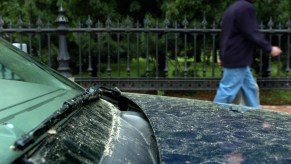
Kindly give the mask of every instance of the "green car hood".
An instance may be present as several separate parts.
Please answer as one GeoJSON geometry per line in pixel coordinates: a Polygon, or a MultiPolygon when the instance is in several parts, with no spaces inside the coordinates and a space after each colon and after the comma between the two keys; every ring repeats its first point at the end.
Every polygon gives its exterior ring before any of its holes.
{"type": "Polygon", "coordinates": [[[80,90],[71,90],[53,87],[48,86],[34,83],[29,83],[20,81],[4,80],[0,80],[0,91],[1,96],[0,103],[0,148],[0,163],[11,161],[12,163],[16,156],[21,156],[23,152],[13,150],[13,146],[15,141],[19,138],[33,129],[47,118],[54,112],[62,106],[65,101],[75,96],[80,93],[80,90]]]}

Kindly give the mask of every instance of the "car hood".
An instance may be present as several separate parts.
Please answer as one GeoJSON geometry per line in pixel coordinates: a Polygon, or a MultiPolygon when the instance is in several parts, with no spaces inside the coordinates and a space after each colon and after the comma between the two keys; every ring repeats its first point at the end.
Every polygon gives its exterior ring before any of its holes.
{"type": "Polygon", "coordinates": [[[145,113],[154,131],[159,149],[161,162],[164,163],[191,163],[216,162],[227,163],[240,162],[251,163],[255,161],[274,163],[280,162],[285,163],[291,160],[291,115],[263,110],[255,110],[241,106],[217,104],[211,102],[180,98],[128,93],[124,95],[134,101],[145,113]]]}
{"type": "Polygon", "coordinates": [[[20,155],[21,152],[13,151],[12,149],[15,141],[25,134],[32,130],[40,124],[53,113],[61,107],[65,101],[75,96],[81,92],[77,90],[64,89],[37,84],[8,80],[1,80],[0,90],[2,95],[0,101],[0,148],[0,161],[10,161],[8,158],[14,159],[15,157],[20,155]],[[8,156],[4,154],[8,153],[14,154],[8,156]],[[7,152],[8,149],[12,152],[7,152]]]}

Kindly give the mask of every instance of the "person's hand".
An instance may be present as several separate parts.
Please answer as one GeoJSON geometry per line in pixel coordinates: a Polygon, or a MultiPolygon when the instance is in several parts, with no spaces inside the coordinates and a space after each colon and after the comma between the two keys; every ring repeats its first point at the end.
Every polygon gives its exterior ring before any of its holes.
{"type": "Polygon", "coordinates": [[[274,57],[279,56],[282,52],[282,51],[279,47],[275,46],[272,46],[271,55],[274,57]]]}

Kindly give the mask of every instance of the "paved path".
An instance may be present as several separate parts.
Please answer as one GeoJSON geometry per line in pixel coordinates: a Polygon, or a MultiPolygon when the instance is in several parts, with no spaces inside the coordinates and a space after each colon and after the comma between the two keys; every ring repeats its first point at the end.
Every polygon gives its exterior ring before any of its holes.
{"type": "Polygon", "coordinates": [[[275,106],[267,105],[262,105],[262,108],[268,110],[278,111],[281,112],[290,113],[291,115],[291,106],[285,105],[276,106],[274,105],[275,106]]]}

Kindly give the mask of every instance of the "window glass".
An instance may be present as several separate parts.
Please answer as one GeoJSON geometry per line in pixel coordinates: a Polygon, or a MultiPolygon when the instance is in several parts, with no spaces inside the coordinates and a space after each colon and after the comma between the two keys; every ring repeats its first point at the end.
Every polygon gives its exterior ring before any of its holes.
{"type": "Polygon", "coordinates": [[[22,81],[30,83],[43,84],[41,85],[51,86],[63,89],[74,89],[81,90],[81,87],[62,76],[57,73],[43,64],[39,62],[33,60],[25,53],[4,40],[0,38],[0,79],[22,81]]]}

